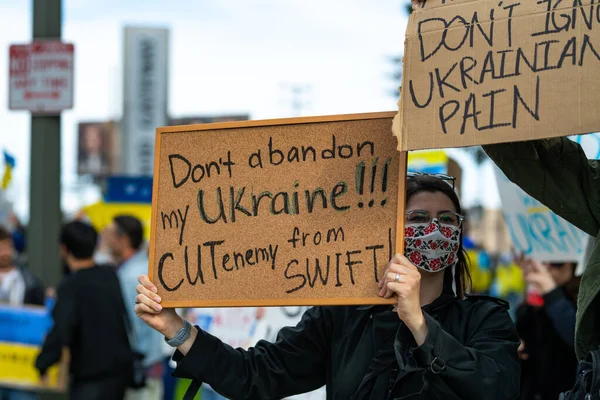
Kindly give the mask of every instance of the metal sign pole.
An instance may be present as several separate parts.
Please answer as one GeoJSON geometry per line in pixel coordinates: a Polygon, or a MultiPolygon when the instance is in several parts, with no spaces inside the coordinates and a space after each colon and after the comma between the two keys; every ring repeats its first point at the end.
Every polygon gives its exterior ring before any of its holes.
{"type": "MultiPolygon", "coordinates": [[[[30,183],[30,219],[28,229],[27,251],[30,268],[41,278],[45,286],[57,286],[61,277],[61,269],[58,246],[58,234],[62,220],[60,203],[61,141],[61,117],[59,112],[58,115],[41,116],[31,115],[31,160],[30,183]]],[[[61,0],[33,0],[33,39],[52,39],[61,40],[61,0]]]]}
{"type": "MultiPolygon", "coordinates": [[[[62,220],[60,201],[61,193],[61,115],[44,116],[31,116],[31,141],[30,200],[30,219],[28,229],[27,252],[30,267],[43,282],[46,287],[51,286],[56,287],[61,277],[61,266],[59,257],[58,240],[59,231],[62,220]]],[[[33,39],[61,39],[62,7],[62,0],[33,0],[33,39]]],[[[65,395],[48,393],[43,395],[44,400],[51,400],[65,399],[65,395]]]]}

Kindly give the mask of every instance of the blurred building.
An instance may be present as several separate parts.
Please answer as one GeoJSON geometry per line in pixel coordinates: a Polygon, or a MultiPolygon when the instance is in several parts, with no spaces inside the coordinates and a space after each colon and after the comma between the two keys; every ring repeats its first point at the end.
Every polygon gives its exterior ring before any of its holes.
{"type": "Polygon", "coordinates": [[[467,210],[468,218],[468,229],[471,239],[480,247],[492,255],[497,255],[504,252],[510,252],[512,245],[509,232],[501,209],[488,209],[481,207],[477,207],[467,210]]]}
{"type": "Polygon", "coordinates": [[[122,167],[120,172],[129,175],[149,176],[153,173],[154,161],[154,149],[155,131],[157,127],[166,125],[168,121],[168,104],[169,82],[168,76],[169,64],[169,29],[143,26],[128,26],[124,28],[123,89],[123,115],[120,128],[123,133],[120,138],[122,167]]]}
{"type": "Polygon", "coordinates": [[[169,126],[180,125],[201,124],[210,123],[214,123],[236,121],[242,121],[250,119],[248,114],[234,114],[232,115],[224,115],[212,116],[208,115],[202,116],[189,116],[173,118],[174,117],[169,118],[169,126]]]}
{"type": "MultiPolygon", "coordinates": [[[[121,124],[117,121],[96,121],[92,122],[82,122],[78,124],[78,158],[77,167],[78,175],[91,177],[97,183],[105,180],[108,176],[128,174],[123,167],[121,150],[122,134],[121,124]]],[[[203,115],[176,117],[172,117],[168,119],[167,125],[185,125],[249,120],[249,114],[224,114],[222,115],[203,115]]]]}

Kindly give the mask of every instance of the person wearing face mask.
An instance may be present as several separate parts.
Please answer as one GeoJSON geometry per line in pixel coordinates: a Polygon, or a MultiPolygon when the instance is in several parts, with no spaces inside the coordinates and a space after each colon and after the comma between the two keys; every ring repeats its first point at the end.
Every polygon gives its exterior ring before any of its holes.
{"type": "Polygon", "coordinates": [[[387,398],[463,400],[476,399],[514,399],[518,397],[520,368],[517,352],[519,339],[504,302],[486,297],[471,297],[466,295],[469,284],[467,263],[462,246],[462,216],[458,197],[450,184],[439,177],[428,175],[410,175],[407,179],[405,253],[394,255],[379,282],[379,296],[396,299],[395,305],[318,307],[308,309],[296,327],[286,327],[281,330],[275,343],[262,341],[248,350],[234,349],[197,327],[193,327],[172,309],[162,309],[156,286],[144,275],[140,276],[135,311],[142,320],[165,336],[169,344],[177,347],[175,376],[193,380],[188,396],[205,382],[225,397],[239,399],[264,398],[281,398],[314,390],[326,385],[328,399],[383,399],[387,398]]]}

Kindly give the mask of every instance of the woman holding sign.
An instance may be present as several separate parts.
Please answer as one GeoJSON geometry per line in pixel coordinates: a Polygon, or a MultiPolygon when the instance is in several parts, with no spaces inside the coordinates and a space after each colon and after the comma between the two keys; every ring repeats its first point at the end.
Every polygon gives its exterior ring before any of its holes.
{"type": "Polygon", "coordinates": [[[495,299],[465,296],[469,280],[466,258],[462,246],[462,217],[460,204],[453,187],[439,177],[427,175],[411,176],[407,180],[405,254],[393,256],[379,285],[379,295],[388,298],[394,296],[397,300],[396,307],[378,306],[315,307],[307,310],[298,326],[281,329],[276,343],[261,342],[249,350],[234,349],[182,319],[171,309],[162,309],[155,285],[145,275],[141,276],[135,311],[147,324],[163,334],[170,344],[179,348],[174,357],[178,364],[174,374],[179,377],[193,379],[192,392],[204,381],[225,397],[237,399],[274,399],[311,391],[326,384],[328,399],[377,399],[394,398],[427,399],[514,399],[518,397],[520,368],[517,352],[519,341],[505,303],[495,299]]]}

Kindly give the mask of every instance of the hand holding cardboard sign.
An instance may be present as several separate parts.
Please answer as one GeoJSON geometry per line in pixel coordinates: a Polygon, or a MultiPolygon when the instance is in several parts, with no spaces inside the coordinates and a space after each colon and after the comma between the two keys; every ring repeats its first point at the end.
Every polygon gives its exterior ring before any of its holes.
{"type": "Polygon", "coordinates": [[[423,343],[427,335],[427,327],[421,307],[420,295],[421,291],[420,285],[421,279],[421,273],[407,258],[400,254],[396,254],[389,263],[383,278],[379,284],[380,290],[379,295],[388,298],[395,294],[398,302],[396,308],[399,317],[406,325],[413,334],[418,345],[423,343]]]}
{"type": "Polygon", "coordinates": [[[168,338],[174,337],[179,330],[184,326],[184,321],[176,312],[175,308],[165,309],[160,305],[161,299],[158,295],[156,286],[150,281],[147,275],[141,275],[139,278],[140,285],[136,286],[138,294],[136,298],[135,313],[148,325],[168,338]]]}
{"type": "Polygon", "coordinates": [[[420,8],[424,7],[426,0],[411,0],[412,2],[412,7],[415,8],[420,8]]]}

